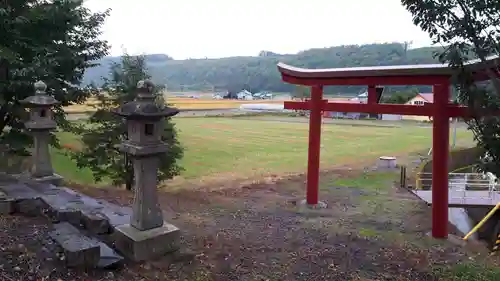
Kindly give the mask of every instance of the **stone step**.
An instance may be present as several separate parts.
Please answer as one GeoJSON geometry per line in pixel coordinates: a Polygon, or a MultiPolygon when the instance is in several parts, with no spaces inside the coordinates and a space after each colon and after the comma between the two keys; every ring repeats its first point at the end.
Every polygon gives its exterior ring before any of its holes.
{"type": "Polygon", "coordinates": [[[129,207],[124,207],[102,200],[98,200],[64,187],[57,187],[51,184],[22,181],[15,183],[3,183],[0,178],[0,198],[0,212],[4,213],[17,212],[28,215],[44,215],[50,218],[56,226],[51,236],[64,250],[67,256],[69,266],[100,267],[110,267],[124,258],[117,255],[112,248],[117,249],[128,258],[135,261],[141,261],[160,256],[178,250],[180,235],[180,229],[164,221],[163,226],[152,229],[141,231],[129,225],[133,210],[129,207]],[[12,209],[2,200],[11,200],[12,209]]]}
{"type": "Polygon", "coordinates": [[[67,222],[60,223],[54,224],[54,230],[49,233],[49,235],[57,244],[61,246],[64,252],[66,264],[70,267],[79,267],[92,268],[96,267],[101,268],[107,268],[116,266],[125,259],[116,253],[115,251],[102,242],[94,238],[86,236],[83,232],[67,222]]]}
{"type": "Polygon", "coordinates": [[[117,264],[124,259],[108,246],[104,242],[111,246],[114,242],[110,235],[117,226],[129,224],[132,211],[129,207],[124,207],[101,200],[97,200],[64,187],[58,187],[45,183],[15,182],[0,182],[0,214],[20,213],[24,215],[49,217],[55,225],[55,230],[49,234],[64,250],[68,260],[68,266],[78,266],[107,268],[117,264]],[[90,238],[87,234],[100,238],[90,238]]]}
{"type": "Polygon", "coordinates": [[[40,198],[46,205],[46,209],[47,215],[57,221],[67,221],[76,226],[81,225],[94,234],[107,234],[112,232],[113,228],[120,225],[126,224],[130,221],[131,209],[112,204],[103,200],[98,200],[75,192],[67,188],[62,187],[57,192],[52,194],[42,193],[40,198]]]}
{"type": "Polygon", "coordinates": [[[12,200],[14,202],[13,211],[27,215],[38,215],[45,214],[55,222],[68,222],[78,227],[82,226],[94,234],[109,234],[115,227],[129,223],[132,211],[131,208],[119,206],[108,202],[104,200],[97,200],[64,187],[57,187],[49,184],[35,183],[16,183],[0,186],[0,190],[7,195],[0,201],[12,200]]]}
{"type": "Polygon", "coordinates": [[[21,183],[14,183],[10,184],[0,186],[1,191],[5,194],[5,198],[13,202],[13,212],[19,213],[30,216],[36,216],[42,213],[43,203],[40,199],[40,194],[29,187],[25,184],[21,183]]]}
{"type": "Polygon", "coordinates": [[[12,214],[14,211],[14,201],[13,199],[8,197],[6,193],[0,191],[0,215],[5,215],[12,214]]]}

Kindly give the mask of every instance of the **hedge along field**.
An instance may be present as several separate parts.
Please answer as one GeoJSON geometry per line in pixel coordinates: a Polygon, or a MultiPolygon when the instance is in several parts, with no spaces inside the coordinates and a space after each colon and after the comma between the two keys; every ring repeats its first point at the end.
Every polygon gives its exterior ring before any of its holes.
{"type": "MultiPolygon", "coordinates": [[[[308,123],[298,123],[241,119],[235,118],[175,118],[180,140],[186,149],[182,164],[185,169],[182,175],[183,179],[199,179],[204,177],[235,178],[245,178],[273,174],[304,172],[307,165],[308,123]]],[[[412,125],[397,128],[389,127],[359,126],[324,124],[322,130],[321,167],[325,169],[343,165],[359,165],[378,158],[383,155],[405,155],[409,153],[428,149],[432,143],[432,127],[425,128],[412,125]]],[[[62,151],[52,149],[55,170],[72,182],[88,184],[93,182],[91,172],[86,169],[78,169],[71,159],[62,151]]],[[[60,133],[61,143],[69,149],[78,149],[81,145],[77,136],[66,133],[60,133]]],[[[457,146],[473,146],[472,134],[464,129],[458,129],[457,134],[457,146]]]]}

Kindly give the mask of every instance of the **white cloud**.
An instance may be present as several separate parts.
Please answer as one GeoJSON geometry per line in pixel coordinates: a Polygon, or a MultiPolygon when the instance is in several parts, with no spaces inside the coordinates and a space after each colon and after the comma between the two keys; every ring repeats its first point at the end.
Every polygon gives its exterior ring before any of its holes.
{"type": "Polygon", "coordinates": [[[397,0],[226,0],[87,0],[86,5],[95,11],[102,11],[109,7],[113,10],[105,25],[103,38],[112,44],[112,55],[121,55],[123,46],[131,54],[146,53],[164,53],[179,59],[185,58],[220,57],[242,55],[256,55],[261,49],[281,53],[293,53],[306,49],[348,44],[376,43],[399,41],[413,41],[414,48],[431,44],[429,37],[411,22],[411,16],[397,0]]]}

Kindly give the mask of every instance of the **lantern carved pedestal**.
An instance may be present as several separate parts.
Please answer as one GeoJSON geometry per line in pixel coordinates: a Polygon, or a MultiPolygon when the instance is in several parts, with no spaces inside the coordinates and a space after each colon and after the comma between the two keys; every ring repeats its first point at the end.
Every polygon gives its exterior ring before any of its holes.
{"type": "Polygon", "coordinates": [[[163,129],[163,118],[176,115],[179,111],[173,108],[159,106],[155,103],[153,92],[154,85],[149,81],[141,81],[137,84],[139,92],[135,101],[125,104],[114,112],[126,119],[128,131],[128,139],[120,145],[120,150],[132,158],[134,173],[134,187],[135,195],[133,205],[133,211],[130,224],[116,227],[113,235],[116,247],[126,256],[135,261],[139,261],[153,259],[178,249],[180,230],[175,226],[163,221],[163,214],[158,202],[157,186],[158,180],[157,176],[160,158],[163,154],[167,152],[168,146],[160,140],[163,129]]]}
{"type": "Polygon", "coordinates": [[[50,136],[50,132],[57,127],[56,123],[53,119],[53,113],[51,107],[60,103],[51,96],[46,95],[46,84],[41,81],[35,82],[35,95],[27,98],[21,101],[30,111],[30,119],[25,124],[25,126],[33,137],[34,145],[34,149],[32,153],[32,165],[30,173],[30,179],[40,182],[47,182],[58,186],[64,178],[54,173],[49,152],[50,136]]]}

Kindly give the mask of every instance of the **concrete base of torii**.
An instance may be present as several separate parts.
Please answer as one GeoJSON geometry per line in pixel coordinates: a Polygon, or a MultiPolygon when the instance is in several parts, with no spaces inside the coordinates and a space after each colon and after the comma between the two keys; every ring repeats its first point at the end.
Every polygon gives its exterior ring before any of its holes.
{"type": "Polygon", "coordinates": [[[320,201],[319,200],[317,204],[308,204],[306,199],[305,199],[298,202],[298,206],[301,208],[316,209],[322,209],[327,208],[327,204],[324,202],[320,201]]]}
{"type": "Polygon", "coordinates": [[[144,261],[158,258],[167,254],[178,250],[180,246],[180,230],[175,226],[166,222],[162,226],[148,230],[140,230],[134,227],[129,224],[118,226],[114,229],[113,236],[113,240],[117,249],[128,258],[134,261],[144,261]]]}

